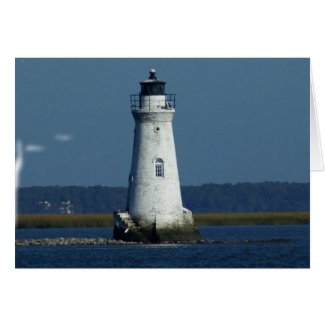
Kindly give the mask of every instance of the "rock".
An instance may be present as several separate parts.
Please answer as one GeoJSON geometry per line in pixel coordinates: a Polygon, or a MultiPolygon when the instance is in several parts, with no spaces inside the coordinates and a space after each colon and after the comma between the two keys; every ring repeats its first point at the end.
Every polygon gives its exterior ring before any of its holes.
{"type": "MultiPolygon", "coordinates": [[[[93,245],[145,245],[143,244],[150,245],[150,243],[146,242],[125,241],[106,238],[65,238],[62,237],[58,238],[54,238],[32,239],[20,239],[15,241],[16,246],[52,246],[93,245]]],[[[270,239],[255,239],[250,240],[246,239],[238,240],[219,240],[203,239],[191,241],[164,241],[160,244],[227,244],[248,244],[271,243],[281,243],[292,242],[294,239],[286,238],[272,238],[270,239]]]]}

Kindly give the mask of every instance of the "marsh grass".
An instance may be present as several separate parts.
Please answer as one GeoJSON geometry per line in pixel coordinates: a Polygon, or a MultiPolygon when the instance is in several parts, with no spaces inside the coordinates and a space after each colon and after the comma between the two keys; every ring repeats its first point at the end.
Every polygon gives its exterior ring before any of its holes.
{"type": "Polygon", "coordinates": [[[309,212],[256,212],[252,213],[209,213],[193,214],[196,226],[208,226],[241,225],[279,225],[302,224],[309,224],[310,214],[309,212]]]}
{"type": "MultiPolygon", "coordinates": [[[[193,215],[196,226],[214,226],[237,225],[279,225],[302,224],[309,224],[309,212],[256,212],[252,213],[197,213],[193,215]]],[[[17,216],[17,228],[68,228],[91,227],[113,227],[113,219],[112,214],[73,214],[69,215],[61,214],[22,214],[17,216]]]]}
{"type": "Polygon", "coordinates": [[[72,214],[68,215],[64,214],[22,214],[17,216],[17,228],[68,228],[91,227],[109,227],[113,226],[113,221],[112,214],[72,214]]]}

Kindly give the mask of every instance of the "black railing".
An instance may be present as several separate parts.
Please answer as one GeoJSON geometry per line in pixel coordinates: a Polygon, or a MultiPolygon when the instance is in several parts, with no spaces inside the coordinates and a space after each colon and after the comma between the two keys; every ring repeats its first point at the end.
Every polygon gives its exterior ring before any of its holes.
{"type": "MultiPolygon", "coordinates": [[[[165,94],[165,105],[162,107],[160,108],[165,109],[175,109],[176,105],[176,95],[174,94],[165,94]]],[[[141,109],[142,109],[141,102],[141,95],[137,94],[133,94],[135,95],[130,95],[131,107],[132,110],[141,109]]],[[[146,104],[146,108],[147,106],[150,110],[150,100],[151,96],[146,96],[147,98],[145,99],[148,99],[149,105],[146,104]]],[[[155,103],[156,104],[158,102],[154,101],[155,103]]],[[[156,105],[155,106],[156,109],[156,105]]]]}

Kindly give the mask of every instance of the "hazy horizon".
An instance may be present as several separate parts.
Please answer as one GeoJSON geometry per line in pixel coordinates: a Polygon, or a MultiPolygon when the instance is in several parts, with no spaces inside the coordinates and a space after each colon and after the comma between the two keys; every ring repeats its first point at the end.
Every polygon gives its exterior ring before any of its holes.
{"type": "MultiPolygon", "coordinates": [[[[181,187],[186,186],[191,187],[196,187],[214,185],[227,185],[229,184],[233,186],[240,184],[244,184],[247,183],[251,184],[270,183],[285,183],[294,184],[292,183],[301,184],[309,184],[310,182],[311,181],[301,182],[296,182],[276,181],[270,181],[250,182],[246,182],[242,181],[244,182],[230,183],[232,182],[218,183],[205,183],[193,185],[194,184],[180,184],[181,187]]],[[[19,186],[18,189],[30,187],[97,187],[97,186],[101,187],[122,188],[126,188],[128,187],[127,183],[126,185],[118,185],[114,186],[98,184],[90,185],[74,185],[70,184],[64,185],[52,184],[54,185],[48,184],[50,185],[37,185],[23,186],[19,186]]]]}

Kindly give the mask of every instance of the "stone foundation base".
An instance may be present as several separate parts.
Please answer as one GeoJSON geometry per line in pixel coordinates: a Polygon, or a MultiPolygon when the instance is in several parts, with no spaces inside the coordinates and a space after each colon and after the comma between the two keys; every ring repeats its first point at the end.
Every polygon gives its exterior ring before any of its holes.
{"type": "Polygon", "coordinates": [[[154,224],[145,226],[139,226],[134,223],[130,215],[126,212],[114,212],[114,223],[113,238],[116,240],[130,241],[135,242],[152,243],[156,243],[173,242],[177,243],[193,241],[197,241],[201,239],[199,232],[190,221],[182,225],[175,225],[167,227],[158,227],[154,224]]]}
{"type": "Polygon", "coordinates": [[[136,229],[130,230],[126,233],[122,230],[114,226],[113,237],[116,240],[120,240],[133,242],[154,243],[176,243],[197,241],[201,239],[201,237],[197,229],[193,227],[163,228],[165,229],[149,229],[151,230],[145,229],[146,230],[136,229]]]}

